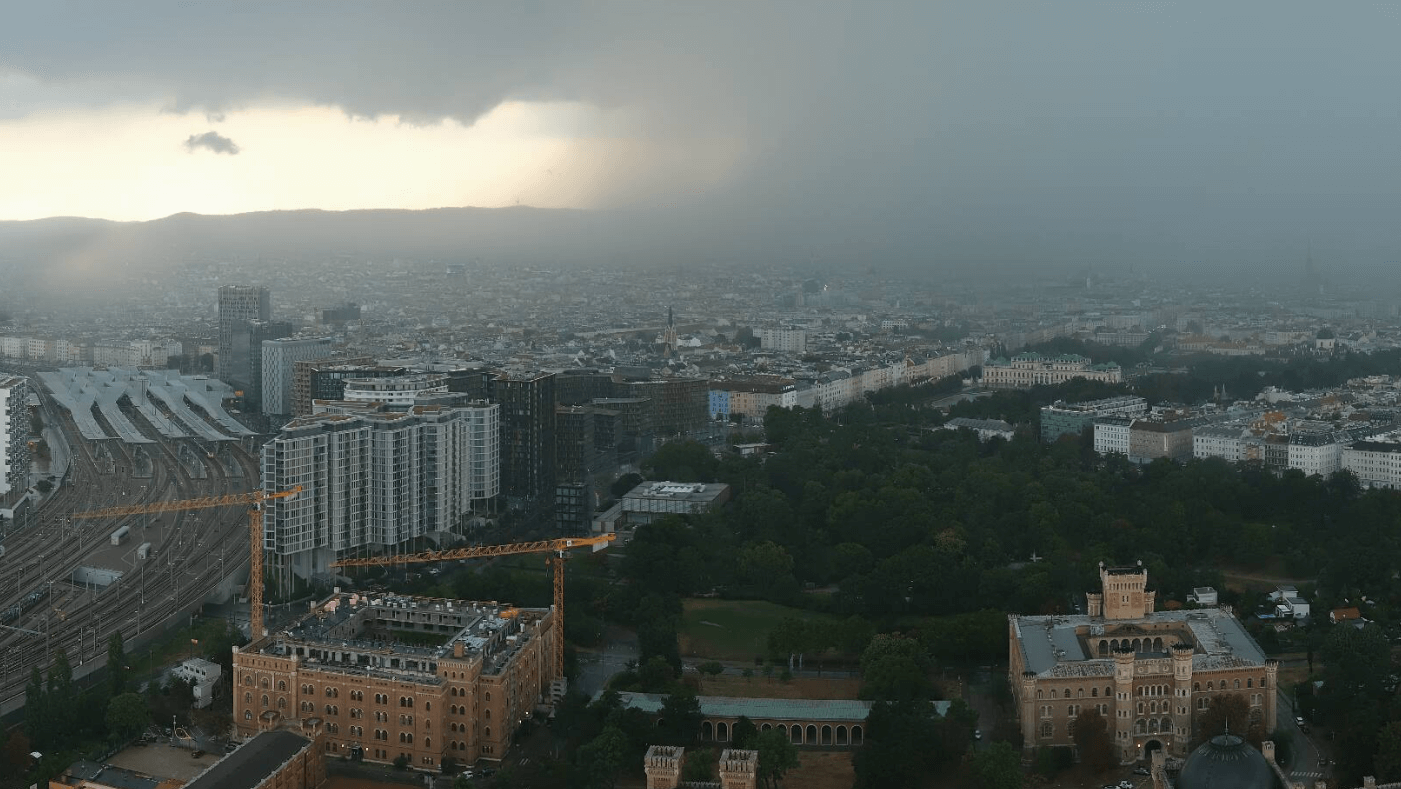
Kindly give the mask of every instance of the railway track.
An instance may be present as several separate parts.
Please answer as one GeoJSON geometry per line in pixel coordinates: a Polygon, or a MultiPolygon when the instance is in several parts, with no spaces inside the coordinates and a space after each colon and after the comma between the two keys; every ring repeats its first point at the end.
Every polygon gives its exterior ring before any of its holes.
{"type": "MultiPolygon", "coordinates": [[[[156,443],[145,445],[151,461],[151,477],[143,479],[131,477],[136,458],[116,442],[107,444],[118,473],[102,474],[101,463],[89,442],[74,443],[68,483],[40,506],[35,527],[5,539],[6,554],[0,558],[0,614],[18,603],[24,606],[19,617],[0,632],[0,711],[10,711],[23,702],[23,688],[34,665],[46,670],[56,649],[65,650],[78,675],[93,662],[105,663],[107,638],[120,629],[129,645],[164,628],[174,615],[199,605],[229,573],[239,571],[248,556],[246,511],[240,508],[90,520],[72,519],[73,513],[121,504],[144,503],[242,492],[257,480],[257,460],[235,445],[227,452],[243,473],[230,475],[218,461],[199,455],[208,472],[208,479],[194,479],[172,448],[177,443],[154,436],[156,443]],[[150,558],[129,565],[119,580],[103,589],[78,585],[69,580],[89,555],[110,544],[110,534],[124,526],[138,534],[144,521],[161,528],[150,558]],[[44,589],[43,599],[23,604],[37,589],[44,589]]],[[[79,434],[70,420],[64,426],[70,436],[79,434]]]]}

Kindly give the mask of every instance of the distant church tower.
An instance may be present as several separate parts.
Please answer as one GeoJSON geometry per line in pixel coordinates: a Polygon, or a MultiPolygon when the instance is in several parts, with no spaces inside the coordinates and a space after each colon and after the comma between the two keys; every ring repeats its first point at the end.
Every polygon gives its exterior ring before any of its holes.
{"type": "Polygon", "coordinates": [[[665,358],[672,358],[678,343],[677,335],[674,324],[674,316],[672,308],[669,305],[667,324],[663,337],[663,343],[665,347],[664,354],[665,358]]]}

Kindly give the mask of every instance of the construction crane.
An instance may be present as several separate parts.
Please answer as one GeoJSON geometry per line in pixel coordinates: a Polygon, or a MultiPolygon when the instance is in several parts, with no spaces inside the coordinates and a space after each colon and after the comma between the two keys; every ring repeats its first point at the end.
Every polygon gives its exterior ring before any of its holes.
{"type": "Polygon", "coordinates": [[[290,490],[269,494],[258,491],[205,498],[120,506],[72,514],[72,518],[87,519],[118,517],[140,514],[162,514],[249,504],[253,505],[249,512],[250,566],[249,590],[250,610],[250,641],[257,641],[263,634],[263,580],[262,529],[262,503],[270,500],[291,498],[303,491],[299,485],[290,490]]]}
{"type": "MultiPolygon", "coordinates": [[[[560,538],[547,540],[457,548],[408,554],[336,560],[329,567],[369,567],[416,563],[430,563],[511,555],[549,553],[553,555],[548,560],[553,567],[553,589],[556,635],[554,646],[555,671],[562,675],[564,663],[564,635],[563,622],[564,600],[564,561],[570,550],[589,546],[596,552],[605,548],[616,539],[616,534],[604,534],[596,537],[560,538]]],[[[519,612],[508,608],[502,616],[513,617],[519,612]]]]}

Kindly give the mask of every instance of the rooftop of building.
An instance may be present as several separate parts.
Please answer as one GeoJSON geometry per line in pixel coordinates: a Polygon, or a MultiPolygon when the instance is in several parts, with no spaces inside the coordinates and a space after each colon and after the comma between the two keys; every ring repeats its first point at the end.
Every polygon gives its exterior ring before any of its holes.
{"type": "Polygon", "coordinates": [[[85,760],[80,760],[70,765],[58,781],[70,786],[75,786],[85,781],[119,789],[155,789],[165,782],[161,779],[123,768],[85,760]]]}
{"type": "Polygon", "coordinates": [[[698,483],[663,481],[649,481],[641,483],[625,494],[624,499],[658,499],[685,500],[704,503],[714,501],[730,487],[723,483],[698,483]]]}
{"type": "Polygon", "coordinates": [[[1134,406],[1142,406],[1146,410],[1146,399],[1136,395],[1123,395],[1096,400],[1068,403],[1064,401],[1057,401],[1050,405],[1043,407],[1043,411],[1087,412],[1091,413],[1110,408],[1120,408],[1134,406]]]}
{"type": "Polygon", "coordinates": [[[261,733],[215,763],[187,784],[183,789],[254,789],[275,773],[278,769],[304,749],[312,745],[311,740],[289,731],[275,730],[261,733]]]}
{"type": "Polygon", "coordinates": [[[431,663],[440,659],[482,657],[484,673],[492,673],[535,636],[534,624],[549,613],[549,609],[517,608],[494,601],[486,602],[337,591],[263,644],[261,652],[274,655],[305,654],[307,649],[330,647],[315,658],[318,665],[376,675],[388,673],[400,678],[406,671],[432,674],[431,663]],[[331,655],[344,655],[351,649],[362,655],[376,655],[391,662],[367,664],[357,657],[341,663],[331,655]],[[430,627],[421,630],[415,626],[421,623],[430,627]],[[406,668],[411,660],[417,668],[406,668]]]}
{"type": "Polygon", "coordinates": [[[958,417],[949,420],[945,423],[945,427],[956,429],[961,428],[966,428],[974,430],[984,430],[1010,432],[1014,430],[1014,426],[1002,420],[990,419],[977,419],[962,417],[958,417]]]}
{"type": "MultiPolygon", "coordinates": [[[[705,717],[728,718],[747,717],[752,720],[791,720],[844,722],[858,724],[865,722],[873,705],[871,701],[840,699],[795,699],[698,696],[701,713],[705,717]]],[[[666,697],[662,694],[626,692],[619,694],[623,705],[650,714],[659,714],[666,697]]],[[[934,701],[934,706],[939,716],[946,714],[951,701],[934,701]]]]}
{"type": "Polygon", "coordinates": [[[1099,637],[1137,625],[1172,623],[1184,628],[1194,641],[1193,669],[1197,671],[1244,666],[1264,665],[1266,658],[1262,650],[1228,609],[1208,608],[1195,610],[1156,611],[1135,619],[1110,620],[1084,615],[1012,616],[1014,632],[1023,655],[1025,670],[1044,676],[1109,676],[1113,674],[1113,658],[1091,655],[1086,639],[1099,637]]]}

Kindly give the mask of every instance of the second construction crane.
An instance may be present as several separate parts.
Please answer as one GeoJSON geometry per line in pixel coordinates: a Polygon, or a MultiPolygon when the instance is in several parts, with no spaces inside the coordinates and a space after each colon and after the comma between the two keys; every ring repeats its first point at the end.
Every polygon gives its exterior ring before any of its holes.
{"type": "Polygon", "coordinates": [[[259,491],[196,499],[120,506],[72,514],[72,518],[87,519],[125,516],[139,514],[157,514],[197,510],[247,504],[253,505],[249,512],[250,566],[249,588],[250,617],[250,641],[256,641],[263,636],[263,567],[262,502],[274,499],[292,498],[303,490],[299,486],[290,490],[269,494],[259,491]]]}
{"type": "Polygon", "coordinates": [[[590,547],[594,551],[602,550],[617,537],[613,533],[593,537],[561,538],[537,541],[457,548],[409,554],[343,559],[330,563],[333,568],[386,566],[415,563],[429,563],[522,554],[552,554],[549,559],[553,569],[553,595],[557,632],[554,642],[555,671],[562,676],[564,664],[564,561],[569,552],[578,548],[590,547]]]}

